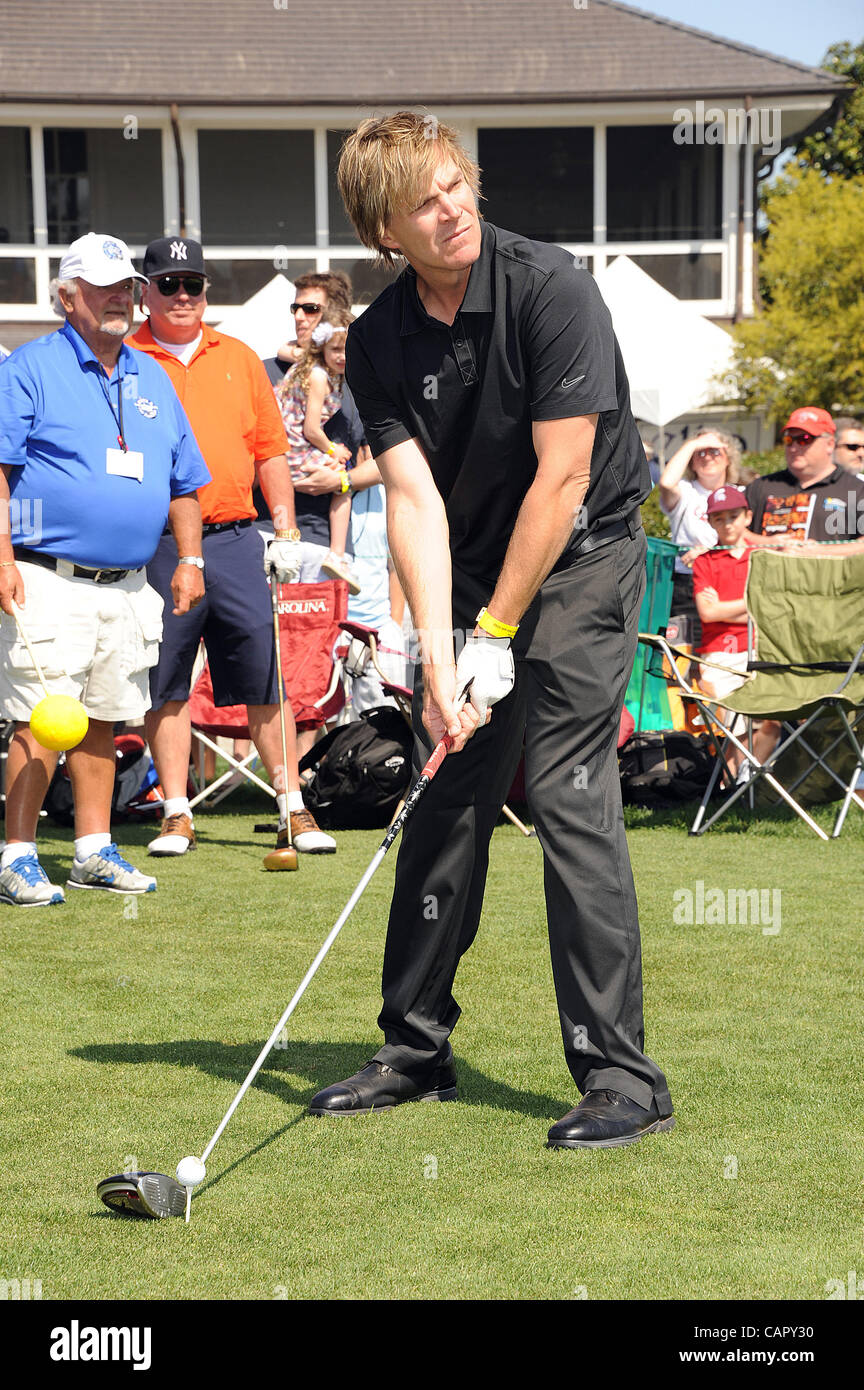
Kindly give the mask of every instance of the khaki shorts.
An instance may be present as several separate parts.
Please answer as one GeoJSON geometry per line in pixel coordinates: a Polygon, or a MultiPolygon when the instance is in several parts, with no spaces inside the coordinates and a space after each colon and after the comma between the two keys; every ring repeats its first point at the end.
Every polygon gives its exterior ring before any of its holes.
{"type": "MultiPolygon", "coordinates": [[[[162,599],[146,582],[144,569],[130,572],[122,581],[100,585],[88,579],[69,577],[22,560],[19,565],[25,588],[25,603],[20,617],[51,694],[67,694],[80,700],[90,718],[111,723],[139,717],[150,707],[148,672],[158,659],[162,628],[162,599]]],[[[5,718],[25,722],[45,694],[14,617],[1,613],[0,618],[0,709],[5,718]]]]}
{"type": "Polygon", "coordinates": [[[711,661],[711,666],[699,666],[698,680],[700,688],[708,695],[719,700],[738,689],[745,683],[748,655],[746,651],[733,653],[711,651],[704,654],[706,660],[711,661]],[[726,671],[717,669],[717,666],[727,667],[726,671]]]}

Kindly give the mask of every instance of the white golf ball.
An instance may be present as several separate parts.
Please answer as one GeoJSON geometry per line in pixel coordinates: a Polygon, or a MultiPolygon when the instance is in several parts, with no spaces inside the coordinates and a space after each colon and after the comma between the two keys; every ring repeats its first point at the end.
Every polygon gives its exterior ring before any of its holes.
{"type": "Polygon", "coordinates": [[[186,1187],[193,1187],[201,1183],[206,1175],[206,1167],[197,1157],[189,1156],[182,1159],[177,1165],[176,1174],[177,1182],[186,1187]]]}

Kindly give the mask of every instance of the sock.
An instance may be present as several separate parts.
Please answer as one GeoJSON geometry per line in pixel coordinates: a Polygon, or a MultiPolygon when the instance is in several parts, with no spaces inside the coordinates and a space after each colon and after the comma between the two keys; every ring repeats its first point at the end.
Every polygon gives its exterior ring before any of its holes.
{"type": "Polygon", "coordinates": [[[13,841],[7,842],[0,856],[0,869],[6,869],[17,859],[28,854],[37,855],[37,847],[36,842],[13,841]]]}
{"type": "Polygon", "coordinates": [[[191,817],[192,813],[187,795],[180,797],[166,798],[164,804],[164,817],[166,818],[172,815],[181,814],[186,815],[191,817]]]}
{"type": "Polygon", "coordinates": [[[82,864],[88,858],[95,853],[111,844],[111,837],[109,832],[99,832],[75,838],[75,859],[82,864]]]}
{"type": "Polygon", "coordinates": [[[287,793],[287,810],[293,812],[303,811],[304,807],[303,795],[301,790],[287,793]]]}
{"type": "Polygon", "coordinates": [[[281,830],[287,823],[287,814],[288,816],[287,804],[288,798],[285,793],[277,794],[276,800],[278,815],[279,829],[281,830]]]}

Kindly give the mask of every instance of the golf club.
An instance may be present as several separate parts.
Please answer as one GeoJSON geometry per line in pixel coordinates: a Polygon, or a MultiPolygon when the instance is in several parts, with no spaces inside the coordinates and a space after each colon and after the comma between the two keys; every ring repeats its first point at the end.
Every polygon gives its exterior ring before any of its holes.
{"type": "MultiPolygon", "coordinates": [[[[206,1161],[255,1078],[369,882],[439,769],[453,743],[453,739],[448,733],[436,745],[409,794],[401,811],[388,828],[380,846],[259,1054],[200,1158],[186,1157],[177,1166],[177,1180],[162,1174],[146,1172],[116,1176],[98,1183],[97,1193],[106,1205],[141,1216],[162,1217],[185,1214],[188,1223],[192,1189],[206,1177],[206,1161]]],[[[470,687],[470,681],[456,707],[461,708],[470,687]]]]}
{"type": "MultiPolygon", "coordinates": [[[[278,608],[278,582],[275,569],[271,567],[269,575],[276,655],[282,754],[282,791],[287,795],[287,740],[285,720],[285,705],[284,684],[281,654],[281,644],[278,608]]],[[[298,854],[292,842],[290,811],[286,810],[286,820],[288,844],[272,851],[265,856],[263,862],[265,869],[272,871],[297,871],[299,867],[298,854]]]]}

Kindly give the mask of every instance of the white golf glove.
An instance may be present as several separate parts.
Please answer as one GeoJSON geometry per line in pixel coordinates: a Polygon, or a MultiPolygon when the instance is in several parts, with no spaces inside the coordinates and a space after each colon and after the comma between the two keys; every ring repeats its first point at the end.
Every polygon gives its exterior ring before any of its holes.
{"type": "Polygon", "coordinates": [[[267,546],[264,557],[264,568],[269,580],[271,570],[275,570],[277,581],[281,583],[297,583],[301,569],[301,542],[284,539],[273,539],[267,546]]]}
{"type": "Polygon", "coordinates": [[[513,688],[515,677],[514,661],[509,639],[483,636],[468,638],[459,656],[456,666],[456,678],[457,696],[471,682],[468,698],[480,716],[481,721],[485,720],[487,709],[508,695],[513,688]]]}

